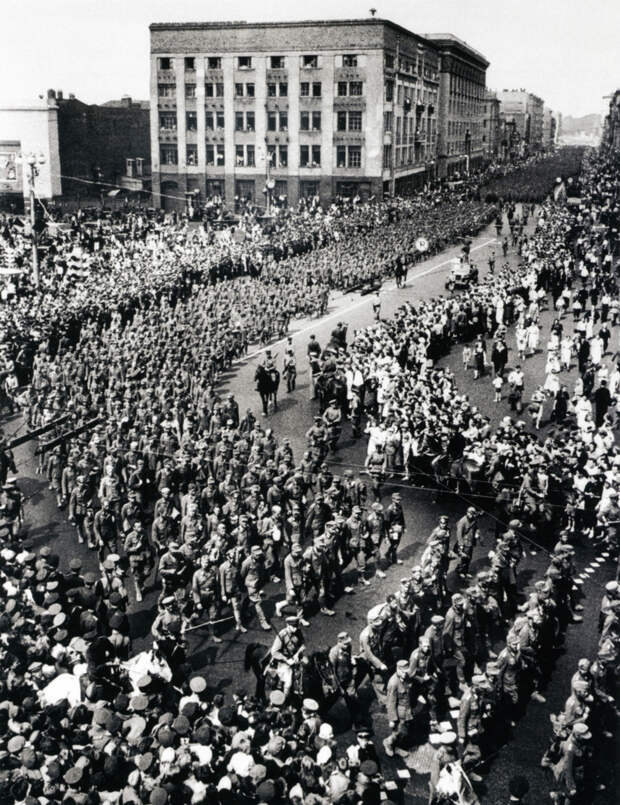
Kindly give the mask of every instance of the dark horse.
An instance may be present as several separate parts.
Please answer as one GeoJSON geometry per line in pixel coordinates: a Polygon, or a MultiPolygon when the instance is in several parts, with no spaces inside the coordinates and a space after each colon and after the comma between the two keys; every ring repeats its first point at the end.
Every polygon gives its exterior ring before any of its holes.
{"type": "MultiPolygon", "coordinates": [[[[291,692],[291,696],[300,701],[307,697],[315,699],[319,704],[321,708],[329,709],[338,697],[338,689],[326,651],[319,651],[311,654],[305,658],[297,665],[291,692]]],[[[246,647],[244,665],[246,671],[251,670],[257,679],[255,696],[265,701],[271,691],[277,689],[280,683],[276,675],[270,673],[269,668],[270,648],[262,643],[251,643],[246,647]]]]}
{"type": "Polygon", "coordinates": [[[269,412],[269,404],[273,404],[273,409],[277,411],[277,394],[280,381],[280,372],[273,366],[267,366],[260,364],[257,368],[254,377],[256,388],[260,395],[263,409],[263,414],[266,416],[269,412]]]}

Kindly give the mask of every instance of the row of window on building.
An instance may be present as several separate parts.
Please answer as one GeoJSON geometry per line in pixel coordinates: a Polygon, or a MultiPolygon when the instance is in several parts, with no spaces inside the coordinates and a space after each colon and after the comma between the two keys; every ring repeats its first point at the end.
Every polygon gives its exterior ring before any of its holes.
{"type": "MultiPolygon", "coordinates": [[[[360,168],[362,164],[362,145],[337,145],[335,149],[336,161],[336,168],[360,168]]],[[[321,145],[299,145],[299,168],[321,168],[321,145]]],[[[252,144],[236,144],[235,149],[235,164],[237,168],[245,167],[256,168],[256,147],[252,144]]],[[[225,167],[225,144],[206,143],[205,148],[205,166],[225,167]]],[[[288,145],[267,145],[267,154],[273,169],[288,167],[288,145]]],[[[160,148],[160,161],[163,166],[172,166],[178,164],[178,150],[176,146],[171,144],[162,144],[160,148]]],[[[197,144],[186,144],[186,166],[199,166],[197,144]]]]}
{"type": "MultiPolygon", "coordinates": [[[[337,97],[362,97],[364,89],[362,81],[340,81],[335,83],[335,92],[337,97]]],[[[299,97],[322,97],[322,82],[299,82],[299,97]]],[[[234,96],[238,98],[256,98],[256,86],[254,82],[234,82],[234,96]]],[[[267,97],[288,97],[289,89],[287,82],[268,82],[267,87],[267,97]]],[[[205,98],[224,98],[224,82],[204,82],[205,98]]],[[[163,99],[176,97],[176,83],[159,83],[158,88],[158,97],[163,99]]],[[[197,99],[197,85],[185,83],[185,99],[197,99]]]]}
{"type": "MultiPolygon", "coordinates": [[[[363,127],[363,113],[359,110],[339,110],[336,114],[336,131],[349,131],[361,132],[363,127]]],[[[271,132],[288,132],[289,120],[288,111],[267,111],[266,116],[266,131],[271,132]]],[[[312,131],[317,132],[322,130],[322,111],[303,111],[299,112],[299,131],[306,132],[312,131]]],[[[234,127],[236,132],[254,132],[256,128],[256,117],[254,111],[235,111],[234,116],[234,127]]],[[[225,127],[224,111],[205,111],[205,131],[223,131],[225,127]]],[[[177,116],[175,112],[162,112],[159,117],[160,129],[166,132],[173,132],[177,130],[177,116]]],[[[190,111],[185,113],[185,125],[186,131],[198,131],[198,112],[190,111]]]]}
{"type": "Polygon", "coordinates": [[[427,156],[426,147],[423,143],[413,144],[396,147],[394,151],[391,144],[383,145],[383,170],[390,170],[392,167],[392,160],[395,159],[394,163],[395,167],[401,167],[413,165],[425,162],[427,156]]]}
{"type": "MultiPolygon", "coordinates": [[[[352,68],[360,66],[364,58],[356,54],[344,54],[335,57],[337,66],[352,68]]],[[[302,54],[301,59],[301,68],[316,69],[323,63],[317,54],[302,54]]],[[[268,57],[267,65],[268,69],[286,69],[287,59],[282,55],[272,55],[268,57]]],[[[255,66],[252,56],[242,55],[236,57],[235,66],[238,70],[252,70],[255,66]]],[[[205,67],[209,70],[222,70],[222,57],[218,56],[206,57],[205,67]]],[[[159,57],[157,66],[159,70],[165,71],[174,69],[173,57],[159,57]]],[[[197,64],[196,57],[188,56],[184,58],[184,72],[192,72],[196,70],[197,64]]],[[[321,59],[326,58],[322,55],[321,59]]]]}

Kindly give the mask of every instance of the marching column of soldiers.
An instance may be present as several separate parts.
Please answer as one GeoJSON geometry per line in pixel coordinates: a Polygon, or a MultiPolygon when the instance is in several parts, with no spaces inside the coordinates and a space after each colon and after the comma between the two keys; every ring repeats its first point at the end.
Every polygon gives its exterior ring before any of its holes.
{"type": "Polygon", "coordinates": [[[592,661],[584,657],[578,661],[577,668],[571,679],[570,694],[561,713],[551,715],[553,734],[550,744],[541,761],[541,765],[549,770],[552,780],[551,799],[559,805],[569,805],[576,801],[592,801],[597,792],[605,789],[605,785],[598,781],[593,760],[595,753],[603,751],[614,735],[613,730],[616,718],[616,675],[620,642],[620,587],[617,581],[609,581],[606,586],[601,605],[599,624],[599,637],[596,658],[592,661]]]}

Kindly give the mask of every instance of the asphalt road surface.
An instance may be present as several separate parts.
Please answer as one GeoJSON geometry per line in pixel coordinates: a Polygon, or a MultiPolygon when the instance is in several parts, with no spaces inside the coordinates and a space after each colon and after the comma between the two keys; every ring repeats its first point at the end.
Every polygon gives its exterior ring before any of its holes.
{"type": "MultiPolygon", "coordinates": [[[[604,561],[585,573],[596,555],[589,546],[582,546],[576,555],[579,572],[584,571],[583,623],[569,626],[566,642],[545,689],[546,704],[530,702],[509,743],[497,752],[479,789],[481,802],[490,805],[507,801],[507,782],[513,774],[524,774],[530,782],[532,803],[548,802],[550,778],[539,765],[551,735],[550,714],[560,712],[569,693],[570,680],[580,657],[592,657],[596,651],[598,610],[605,582],[613,577],[614,566],[604,561]]],[[[401,493],[406,517],[406,531],[399,553],[405,565],[390,567],[384,579],[375,578],[369,586],[336,602],[334,618],[316,615],[305,632],[308,650],[323,649],[335,644],[338,631],[347,630],[354,639],[354,650],[368,610],[394,590],[418,558],[440,514],[448,514],[453,526],[467,504],[457,496],[446,497],[436,506],[431,491],[400,483],[384,484],[384,502],[397,489],[401,493]]],[[[297,462],[304,453],[306,430],[311,426],[317,403],[311,402],[305,350],[311,332],[323,347],[338,320],[347,321],[350,333],[373,322],[372,297],[349,293],[332,299],[327,315],[320,320],[294,322],[291,330],[298,368],[296,391],[288,396],[281,384],[281,405],[268,421],[278,438],[289,436],[297,462]]],[[[86,570],[97,570],[95,555],[77,542],[74,530],[57,506],[44,478],[38,475],[31,442],[15,450],[21,488],[26,497],[26,531],[36,550],[46,544],[61,556],[61,568],[66,569],[71,558],[79,555],[86,570]]],[[[251,642],[269,644],[272,638],[253,622],[244,636],[227,627],[222,634],[224,641],[219,647],[208,641],[206,630],[196,630],[190,635],[191,661],[195,669],[203,670],[212,688],[229,695],[238,690],[253,691],[253,679],[243,670],[244,647],[251,642]]],[[[397,290],[392,279],[385,282],[381,294],[381,317],[388,317],[407,300],[413,303],[447,293],[444,287],[451,259],[461,253],[457,246],[410,269],[406,287],[397,290]]],[[[405,784],[405,802],[417,805],[428,801],[428,764],[433,751],[425,744],[407,757],[384,758],[385,777],[405,784]],[[404,781],[397,774],[407,769],[412,777],[404,781]]],[[[490,376],[474,381],[471,371],[465,377],[459,345],[441,362],[454,370],[458,385],[495,425],[509,412],[507,400],[494,404],[490,376]]],[[[253,383],[254,372],[263,350],[258,349],[237,364],[220,385],[221,392],[233,392],[242,410],[260,411],[260,402],[253,383]]],[[[157,591],[152,591],[139,603],[132,601],[130,618],[135,652],[147,647],[157,591]]],[[[354,441],[345,425],[338,452],[331,459],[333,473],[340,474],[348,468],[361,472],[366,452],[366,439],[354,441]]],[[[520,586],[524,592],[545,573],[549,561],[544,547],[530,545],[519,571],[520,586]]],[[[496,266],[502,265],[501,245],[496,239],[494,226],[488,227],[473,241],[471,255],[484,276],[492,249],[497,253],[496,266]]],[[[616,746],[612,745],[599,758],[608,788],[592,801],[592,805],[616,802],[613,763],[616,746]]],[[[473,573],[485,565],[493,542],[493,520],[485,516],[480,525],[484,537],[474,554],[473,573]]],[[[383,757],[382,740],[389,732],[385,714],[368,689],[365,693],[371,710],[376,744],[383,757]]],[[[525,397],[544,380],[545,353],[527,359],[525,397]]],[[[330,714],[343,747],[354,740],[345,711],[337,704],[330,714]]],[[[283,584],[267,587],[266,613],[274,616],[274,603],[283,596],[283,584]]],[[[546,343],[552,316],[547,312],[542,315],[542,346],[546,343]]],[[[20,416],[5,424],[7,433],[24,431],[20,416]]],[[[280,342],[270,347],[280,367],[285,344],[280,342]]],[[[577,374],[574,369],[562,377],[571,389],[577,374]]],[[[508,332],[508,346],[515,355],[514,331],[508,332]]],[[[514,267],[518,258],[511,248],[507,258],[514,267]]],[[[449,581],[451,591],[458,589],[457,579],[451,574],[449,581]]],[[[549,534],[546,545],[554,544],[554,535],[549,534]]],[[[617,327],[611,344],[617,344],[617,327]]],[[[273,618],[277,629],[282,622],[273,618]]]]}

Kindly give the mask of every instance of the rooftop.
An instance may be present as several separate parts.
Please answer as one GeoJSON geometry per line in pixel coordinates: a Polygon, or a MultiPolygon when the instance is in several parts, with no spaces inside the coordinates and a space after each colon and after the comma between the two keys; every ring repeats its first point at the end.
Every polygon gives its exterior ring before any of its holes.
{"type": "Polygon", "coordinates": [[[165,22],[151,23],[149,27],[150,31],[183,30],[253,29],[286,28],[302,28],[308,26],[328,27],[332,26],[347,27],[354,25],[373,26],[387,26],[407,36],[415,37],[420,40],[428,39],[449,40],[488,65],[489,63],[482,54],[457,37],[451,34],[435,34],[425,35],[414,32],[389,20],[376,17],[326,20],[308,20],[264,22],[230,21],[194,22],[165,22]]]}
{"type": "Polygon", "coordinates": [[[488,60],[481,53],[466,42],[453,34],[447,33],[431,33],[423,35],[435,44],[455,45],[482,61],[488,66],[489,64],[488,60]]]}

